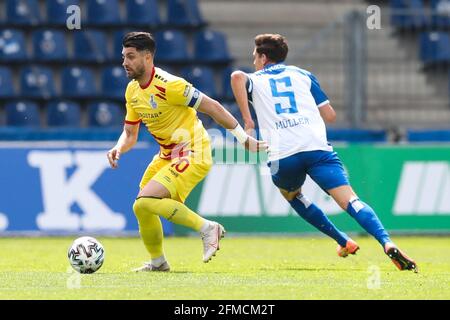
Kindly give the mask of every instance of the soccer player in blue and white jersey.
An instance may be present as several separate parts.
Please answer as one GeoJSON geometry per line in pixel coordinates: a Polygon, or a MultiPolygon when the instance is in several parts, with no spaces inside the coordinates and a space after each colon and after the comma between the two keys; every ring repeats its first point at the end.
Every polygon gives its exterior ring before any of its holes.
{"type": "Polygon", "coordinates": [[[247,74],[241,71],[234,71],[231,76],[232,89],[244,119],[246,132],[255,128],[249,109],[249,100],[253,105],[258,119],[259,127],[262,137],[269,144],[269,166],[271,170],[272,180],[292,207],[302,218],[322,232],[334,239],[338,244],[337,252],[339,256],[345,257],[350,254],[355,254],[360,247],[344,233],[338,230],[322,211],[303,194],[301,189],[307,174],[324,190],[370,234],[381,244],[385,252],[400,270],[418,270],[416,263],[406,255],[393,243],[373,209],[367,204],[360,200],[350,185],[342,163],[327,140],[325,122],[335,122],[336,114],[315,76],[311,73],[297,67],[283,64],[288,52],[288,46],[285,38],[277,34],[262,34],[255,37],[254,59],[255,73],[247,74]]]}

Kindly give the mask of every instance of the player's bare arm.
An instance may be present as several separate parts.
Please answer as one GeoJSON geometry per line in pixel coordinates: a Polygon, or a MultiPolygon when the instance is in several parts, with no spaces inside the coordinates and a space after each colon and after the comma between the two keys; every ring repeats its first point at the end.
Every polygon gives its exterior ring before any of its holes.
{"type": "Polygon", "coordinates": [[[336,113],[332,106],[329,103],[325,105],[320,107],[319,106],[319,111],[322,118],[326,123],[334,123],[336,120],[336,113]]]}
{"type": "Polygon", "coordinates": [[[128,124],[124,124],[124,128],[122,133],[118,140],[117,144],[113,148],[108,151],[107,156],[110,166],[114,169],[118,167],[118,161],[120,157],[121,153],[124,153],[130,150],[134,146],[137,141],[139,129],[139,124],[128,124]]]}
{"type": "Polygon", "coordinates": [[[255,125],[250,113],[248,102],[246,85],[248,80],[248,78],[244,72],[239,70],[235,71],[231,74],[231,86],[237,103],[240,109],[244,122],[244,127],[245,131],[249,134],[255,129],[255,125]]]}
{"type": "Polygon", "coordinates": [[[214,121],[226,129],[230,130],[231,133],[236,136],[238,141],[245,146],[245,148],[253,152],[262,151],[267,150],[267,143],[263,141],[259,141],[248,135],[247,135],[238,122],[222,105],[215,100],[205,95],[202,100],[197,110],[200,112],[205,113],[212,117],[214,121]]]}

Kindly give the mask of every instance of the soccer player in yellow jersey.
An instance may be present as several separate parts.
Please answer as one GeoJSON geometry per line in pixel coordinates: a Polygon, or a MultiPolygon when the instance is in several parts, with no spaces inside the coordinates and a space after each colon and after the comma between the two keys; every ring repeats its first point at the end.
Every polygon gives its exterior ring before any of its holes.
{"type": "Polygon", "coordinates": [[[151,257],[151,261],[135,271],[169,271],[170,267],[164,255],[163,246],[163,233],[160,216],[174,223],[179,224],[200,232],[203,242],[203,261],[207,263],[219,248],[219,242],[226,230],[220,224],[203,218],[188,208],[184,202],[191,191],[207,174],[212,164],[212,157],[209,137],[197,115],[197,111],[208,114],[219,124],[230,131],[249,151],[267,150],[266,144],[247,135],[234,117],[216,101],[205,95],[183,79],[170,74],[155,66],[153,61],[156,49],[156,44],[151,34],[143,32],[130,32],[123,38],[123,65],[130,80],[126,90],[126,113],[124,129],[117,143],[107,154],[108,159],[112,168],[117,168],[120,156],[131,149],[137,140],[140,122],[145,125],[160,146],[159,154],[155,155],[145,172],[139,185],[140,190],[132,207],[139,223],[139,231],[145,246],[151,257]]]}

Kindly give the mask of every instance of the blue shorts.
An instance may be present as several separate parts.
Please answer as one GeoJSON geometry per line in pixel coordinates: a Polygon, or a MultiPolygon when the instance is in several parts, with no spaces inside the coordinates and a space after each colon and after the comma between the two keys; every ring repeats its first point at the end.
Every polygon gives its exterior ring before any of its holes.
{"type": "Polygon", "coordinates": [[[347,175],[344,170],[343,164],[335,152],[318,150],[312,151],[300,152],[289,157],[268,163],[271,171],[273,183],[279,188],[292,192],[300,188],[304,182],[307,174],[325,191],[344,185],[349,185],[349,181],[347,175]]]}

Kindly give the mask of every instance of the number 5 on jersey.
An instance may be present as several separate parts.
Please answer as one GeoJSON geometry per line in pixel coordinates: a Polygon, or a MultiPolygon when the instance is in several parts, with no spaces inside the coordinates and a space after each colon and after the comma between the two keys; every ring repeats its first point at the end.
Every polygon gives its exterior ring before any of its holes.
{"type": "Polygon", "coordinates": [[[276,79],[273,78],[269,79],[273,98],[274,97],[280,97],[289,98],[289,102],[290,106],[288,107],[283,107],[281,103],[275,103],[275,107],[277,114],[288,113],[297,113],[298,111],[295,98],[295,95],[293,91],[279,91],[277,84],[280,83],[284,83],[286,88],[292,87],[291,78],[289,77],[282,78],[276,79]]]}

